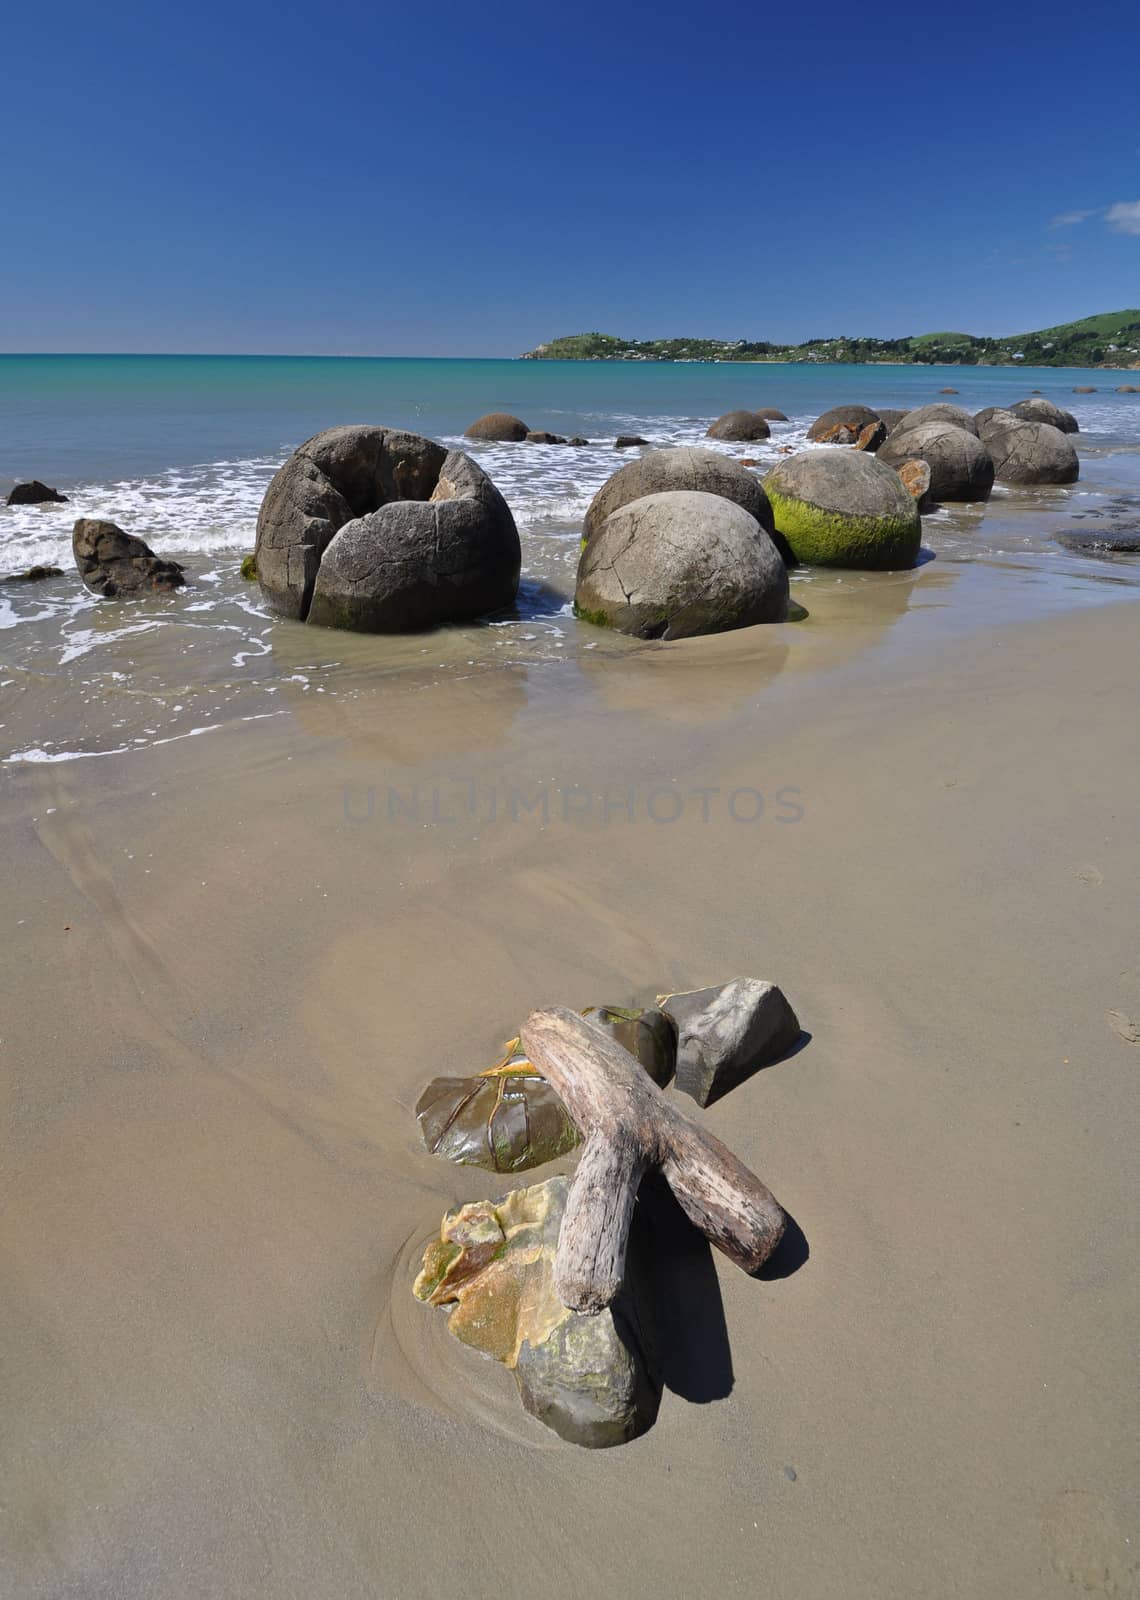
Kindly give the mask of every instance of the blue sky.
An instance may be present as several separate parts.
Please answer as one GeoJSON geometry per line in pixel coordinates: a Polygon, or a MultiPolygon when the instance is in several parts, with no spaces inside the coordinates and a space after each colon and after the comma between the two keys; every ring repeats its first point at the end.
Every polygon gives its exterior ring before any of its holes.
{"type": "Polygon", "coordinates": [[[11,8],[4,32],[4,237],[0,257],[0,349],[503,355],[573,330],[787,339],[842,333],[1014,332],[1140,302],[1140,5],[1044,6],[682,5],[400,4],[335,0],[325,6],[205,1],[188,8],[65,1],[11,8]]]}

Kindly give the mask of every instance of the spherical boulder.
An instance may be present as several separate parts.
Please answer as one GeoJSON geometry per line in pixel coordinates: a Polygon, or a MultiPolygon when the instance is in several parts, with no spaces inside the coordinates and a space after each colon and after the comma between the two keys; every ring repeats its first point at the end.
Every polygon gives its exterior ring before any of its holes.
{"type": "Polygon", "coordinates": [[[724,414],[711,424],[707,430],[706,437],[729,442],[750,442],[770,438],[769,422],[758,413],[738,410],[724,414]]]}
{"type": "Polygon", "coordinates": [[[447,452],[435,442],[407,432],[374,426],[352,425],[327,429],[302,444],[272,478],[259,511],[255,552],[260,588],[269,605],[282,616],[303,620],[307,615],[317,571],[328,544],[345,524],[394,501],[428,501],[436,487],[447,452]]]}
{"type": "Polygon", "coordinates": [[[1046,423],[1015,420],[997,425],[992,421],[985,435],[985,444],[991,455],[997,481],[1018,485],[1067,484],[1077,481],[1079,474],[1079,460],[1076,450],[1064,433],[1046,423]]]}
{"type": "Polygon", "coordinates": [[[581,553],[576,585],[575,612],[581,619],[645,639],[676,639],[787,620],[789,591],[787,571],[779,552],[756,518],[739,505],[721,495],[682,490],[656,493],[631,501],[610,514],[581,553]]]}
{"type": "Polygon", "coordinates": [[[465,431],[465,437],[473,440],[485,442],[525,442],[529,430],[526,424],[515,416],[505,413],[490,413],[476,420],[465,431]]]}
{"type": "Polygon", "coordinates": [[[978,435],[984,442],[989,431],[1001,428],[1019,420],[1011,410],[999,407],[987,407],[975,414],[974,420],[977,427],[978,435]]]}
{"type": "Polygon", "coordinates": [[[697,447],[678,447],[654,451],[623,466],[598,490],[586,514],[584,525],[584,540],[589,541],[610,515],[622,506],[651,494],[672,491],[692,491],[718,495],[735,503],[751,514],[770,536],[774,528],[771,509],[759,479],[734,459],[721,453],[697,447]]]}
{"type": "Polygon", "coordinates": [[[976,502],[989,498],[994,480],[994,466],[985,444],[974,434],[952,423],[935,420],[912,427],[905,424],[895,431],[880,449],[878,457],[888,465],[897,468],[907,461],[918,457],[930,466],[931,479],[928,492],[931,500],[976,502]]]}
{"type": "Polygon", "coordinates": [[[897,431],[901,432],[930,423],[949,423],[977,436],[978,426],[973,416],[961,408],[947,402],[937,402],[906,412],[898,425],[897,431]]]}
{"type": "Polygon", "coordinates": [[[818,442],[832,429],[839,425],[851,429],[856,436],[867,424],[880,420],[879,413],[865,406],[856,404],[835,407],[825,412],[815,420],[808,431],[808,439],[818,442]]]}
{"type": "Polygon", "coordinates": [[[445,456],[429,499],[397,499],[345,524],[327,546],[316,574],[307,620],[313,624],[373,632],[407,632],[475,618],[510,605],[516,596],[521,564],[520,541],[508,504],[481,468],[468,456],[455,450],[445,456]]]}
{"type": "Polygon", "coordinates": [[[789,421],[788,416],[778,409],[773,407],[756,408],[755,414],[769,421],[774,421],[785,422],[789,421]]]}
{"type": "Polygon", "coordinates": [[[1014,415],[1025,421],[1047,424],[1056,428],[1063,433],[1076,433],[1080,431],[1078,421],[1071,412],[1058,407],[1043,397],[1031,397],[1013,405],[1009,408],[1014,415]]]}
{"type": "Polygon", "coordinates": [[[856,451],[804,451],[776,465],[763,480],[779,532],[787,541],[797,559],[804,564],[885,570],[913,567],[920,546],[921,524],[917,506],[898,474],[878,456],[856,451]]]}

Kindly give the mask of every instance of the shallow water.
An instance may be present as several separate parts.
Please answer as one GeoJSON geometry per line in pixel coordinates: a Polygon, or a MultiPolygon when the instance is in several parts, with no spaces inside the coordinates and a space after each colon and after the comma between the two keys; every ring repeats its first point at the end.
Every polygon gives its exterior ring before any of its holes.
{"type": "Polygon", "coordinates": [[[35,584],[0,583],[0,744],[7,759],[38,760],[133,750],[171,738],[196,737],[237,717],[271,717],[302,696],[358,694],[391,672],[457,676],[492,668],[629,653],[629,645],[576,622],[570,610],[582,519],[593,493],[632,452],[614,452],[615,434],[636,432],[657,445],[701,442],[710,417],[735,405],[778,403],[790,414],[765,443],[713,446],[762,469],[805,442],[813,416],[846,398],[910,405],[932,400],[953,379],[954,402],[975,409],[1039,389],[1077,413],[1083,478],[1072,489],[997,490],[985,506],[941,508],[924,519],[925,564],[910,575],[801,573],[793,588],[816,624],[858,624],[923,612],[922,633],[903,630],[908,645],[988,619],[1011,619],[1120,597],[1140,589],[1140,562],[1076,555],[1057,544],[1057,534],[1091,525],[1131,527],[1140,490],[1140,397],[1111,392],[1125,374],[1009,370],[451,361],[373,361],[267,358],[0,357],[0,482],[38,475],[69,496],[67,505],[0,509],[3,571],[57,564],[64,576],[35,584]],[[518,411],[530,424],[590,438],[588,447],[463,444],[487,469],[511,505],[522,536],[524,575],[516,609],[487,623],[406,639],[361,639],[276,621],[237,569],[253,545],[257,510],[272,473],[295,445],[322,426],[367,418],[423,431],[456,446],[472,416],[495,407],[518,411]],[[109,606],[81,587],[70,559],[70,529],[77,515],[106,516],[187,566],[192,586],[177,596],[109,606]],[[1082,381],[1099,382],[1095,396],[1070,393],[1082,381]]]}

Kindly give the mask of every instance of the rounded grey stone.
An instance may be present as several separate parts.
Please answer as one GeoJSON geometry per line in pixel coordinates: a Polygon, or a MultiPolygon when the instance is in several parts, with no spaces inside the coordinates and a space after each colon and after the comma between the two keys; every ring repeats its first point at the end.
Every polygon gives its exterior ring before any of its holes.
{"type": "Polygon", "coordinates": [[[976,436],[978,435],[978,426],[974,417],[962,408],[949,403],[937,402],[906,412],[898,424],[898,432],[929,423],[939,422],[954,425],[976,436]]]}
{"type": "Polygon", "coordinates": [[[907,460],[919,459],[926,462],[930,470],[929,499],[940,502],[976,502],[989,498],[994,480],[994,465],[986,446],[977,436],[953,423],[934,420],[912,428],[905,423],[892,433],[879,451],[879,459],[892,467],[901,467],[907,460]]]}
{"type": "Polygon", "coordinates": [[[789,590],[786,567],[772,540],[752,515],[737,504],[718,495],[691,491],[666,491],[632,501],[610,514],[582,552],[578,572],[574,609],[582,619],[642,638],[676,639],[787,619],[789,590]]]}
{"type": "Polygon", "coordinates": [[[1079,458],[1070,440],[1064,433],[1048,424],[1015,420],[995,426],[992,419],[984,440],[993,460],[997,481],[1018,485],[1068,484],[1079,479],[1079,458]]]}
{"type": "Polygon", "coordinates": [[[737,410],[725,414],[714,421],[707,430],[707,437],[729,442],[752,442],[764,440],[770,437],[770,428],[767,420],[757,412],[737,410]]]}
{"type": "Polygon", "coordinates": [[[622,506],[647,495],[676,490],[685,490],[715,494],[744,507],[770,535],[774,526],[770,506],[759,479],[731,457],[719,452],[697,447],[685,446],[654,451],[628,463],[611,476],[595,495],[585,516],[584,535],[588,541],[610,514],[622,506]]]}
{"type": "Polygon", "coordinates": [[[880,420],[880,413],[861,404],[836,406],[825,412],[814,421],[808,431],[808,439],[815,441],[820,439],[833,428],[837,426],[847,426],[857,433],[869,423],[880,420]]]}
{"type": "Polygon", "coordinates": [[[1031,397],[1013,405],[1009,408],[1014,415],[1025,421],[1048,424],[1067,434],[1080,432],[1078,421],[1072,413],[1057,406],[1043,397],[1031,397]]]}

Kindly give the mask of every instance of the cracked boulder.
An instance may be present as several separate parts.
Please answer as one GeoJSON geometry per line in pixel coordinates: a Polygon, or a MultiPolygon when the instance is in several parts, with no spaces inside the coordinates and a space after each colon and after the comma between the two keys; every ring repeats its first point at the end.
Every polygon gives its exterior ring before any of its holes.
{"type": "Polygon", "coordinates": [[[411,433],[379,427],[349,426],[327,430],[302,445],[272,479],[259,514],[255,556],[258,581],[265,599],[280,615],[325,625],[368,631],[410,631],[473,618],[513,603],[522,557],[511,511],[489,478],[468,456],[411,433]]]}
{"type": "Polygon", "coordinates": [[[772,539],[753,515],[735,502],[708,492],[673,490],[646,495],[612,511],[581,553],[574,608],[580,619],[644,639],[677,639],[787,620],[789,588],[785,564],[772,539]]]}
{"type": "Polygon", "coordinates": [[[763,483],[773,510],[777,530],[790,547],[796,560],[805,564],[879,570],[897,570],[913,567],[920,547],[921,525],[917,504],[893,468],[884,463],[882,449],[877,456],[866,452],[809,450],[781,462],[766,475],[763,483]]]}
{"type": "Polygon", "coordinates": [[[146,592],[170,592],[185,584],[184,570],[180,564],[155,556],[143,540],[126,533],[111,521],[82,517],[74,525],[72,541],[73,554],[80,577],[87,587],[104,598],[120,598],[136,596],[146,592]]]}
{"type": "Polygon", "coordinates": [[[1069,438],[1057,428],[1046,423],[1020,421],[1016,417],[1009,421],[1002,421],[999,414],[994,416],[984,430],[984,442],[993,460],[997,481],[1016,485],[1068,484],[1077,481],[1080,469],[1077,453],[1069,438]]]}
{"type": "Polygon", "coordinates": [[[948,424],[958,427],[975,436],[979,433],[977,421],[972,415],[959,406],[944,402],[937,402],[905,412],[895,426],[898,433],[929,424],[948,424]]]}
{"type": "Polygon", "coordinates": [[[831,408],[815,420],[808,431],[808,439],[817,442],[835,442],[827,438],[835,428],[844,428],[850,430],[853,439],[841,442],[851,442],[869,424],[880,420],[879,413],[866,406],[855,404],[831,408]]]}
{"type": "Polygon", "coordinates": [[[592,1449],[622,1444],[645,1432],[655,1421],[661,1393],[646,1245],[639,1209],[635,1209],[625,1280],[613,1304],[594,1316],[573,1311],[563,1306],[554,1288],[554,1260],[569,1187],[569,1179],[557,1176],[540,1185],[513,1191],[497,1202],[476,1201],[446,1213],[438,1237],[427,1246],[413,1292],[420,1301],[449,1310],[449,1330],[462,1342],[512,1370],[525,1409],[564,1439],[592,1449]]]}
{"type": "Polygon", "coordinates": [[[593,498],[584,520],[584,538],[587,542],[615,510],[647,495],[675,490],[694,491],[718,495],[741,506],[771,535],[773,528],[772,512],[759,479],[736,460],[720,452],[703,448],[686,446],[654,451],[623,466],[606,481],[593,498]]]}
{"type": "MultiPolygon", "coordinates": [[[[915,458],[926,462],[930,470],[929,499],[939,502],[976,502],[988,499],[994,482],[994,466],[986,445],[977,437],[971,417],[969,431],[954,422],[935,419],[912,427],[907,419],[889,437],[879,451],[879,460],[896,468],[915,458]]],[[[928,412],[939,408],[922,408],[928,412]]]]}
{"type": "Polygon", "coordinates": [[[1030,397],[1015,404],[1009,408],[1014,415],[1025,421],[1049,424],[1065,434],[1080,432],[1078,420],[1071,412],[1057,406],[1043,397],[1030,397]]]}

